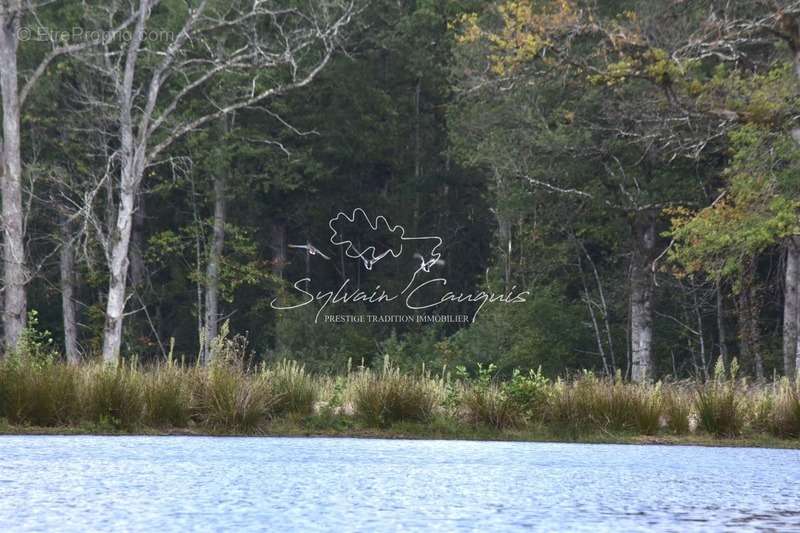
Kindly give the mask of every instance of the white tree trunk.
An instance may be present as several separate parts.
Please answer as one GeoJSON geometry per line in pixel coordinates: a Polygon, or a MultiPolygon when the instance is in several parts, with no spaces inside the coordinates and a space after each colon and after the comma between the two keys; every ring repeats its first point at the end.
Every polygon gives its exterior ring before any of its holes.
{"type": "Polygon", "coordinates": [[[122,328],[124,311],[126,300],[126,287],[128,264],[128,252],[132,222],[133,204],[133,199],[131,194],[129,198],[120,198],[121,205],[118,213],[115,233],[112,237],[110,268],[110,278],[106,309],[106,314],[103,339],[103,361],[107,363],[116,363],[119,357],[122,337],[122,328]]]}
{"type": "Polygon", "coordinates": [[[220,263],[224,247],[225,229],[225,193],[226,185],[223,171],[214,180],[214,211],[212,240],[209,253],[206,270],[205,313],[205,333],[204,337],[206,345],[204,364],[210,363],[213,357],[213,353],[209,348],[218,334],[219,311],[218,306],[220,263]]]}
{"type": "Polygon", "coordinates": [[[634,234],[635,242],[631,265],[630,292],[630,320],[632,365],[631,372],[631,379],[638,383],[649,381],[654,374],[652,349],[653,333],[653,302],[654,290],[650,265],[655,245],[655,221],[651,215],[642,215],[645,220],[637,221],[634,225],[634,234]]]}
{"type": "Polygon", "coordinates": [[[22,175],[20,129],[20,108],[17,73],[17,34],[19,26],[19,3],[12,2],[5,14],[0,13],[0,90],[2,97],[3,131],[2,150],[2,203],[3,263],[4,275],[3,280],[4,296],[3,321],[6,352],[14,350],[25,327],[27,306],[25,285],[27,280],[25,265],[24,238],[24,223],[21,181],[22,175]]]}
{"type": "Polygon", "coordinates": [[[63,221],[62,226],[62,242],[59,259],[60,267],[60,283],[61,287],[65,353],[67,360],[70,364],[76,364],[80,362],[80,354],[78,346],[77,317],[75,302],[75,288],[74,251],[68,224],[63,221]]]}
{"type": "Polygon", "coordinates": [[[126,291],[128,267],[129,262],[128,255],[133,219],[135,197],[140,177],[130,163],[123,169],[118,211],[116,223],[109,244],[109,273],[110,277],[103,338],[102,358],[105,363],[116,363],[119,359],[122,336],[122,329],[126,299],[126,291]]]}

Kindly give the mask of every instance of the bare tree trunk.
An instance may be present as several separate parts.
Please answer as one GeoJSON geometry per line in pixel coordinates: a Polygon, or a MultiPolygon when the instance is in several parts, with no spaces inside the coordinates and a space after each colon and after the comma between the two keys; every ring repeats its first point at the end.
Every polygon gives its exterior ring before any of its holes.
{"type": "Polygon", "coordinates": [[[129,263],[128,256],[132,225],[137,179],[132,168],[124,168],[122,175],[122,180],[116,224],[110,240],[110,256],[109,260],[110,278],[106,309],[106,315],[104,328],[102,353],[103,361],[107,363],[116,363],[119,359],[122,336],[122,329],[125,305],[127,300],[126,295],[127,276],[129,263]]]}
{"type": "MultiPolygon", "coordinates": [[[[205,311],[205,341],[209,347],[218,334],[219,308],[218,310],[219,276],[221,259],[224,246],[225,230],[225,195],[226,183],[224,170],[214,178],[214,211],[212,241],[209,251],[206,270],[205,311]]],[[[212,350],[205,350],[206,364],[210,363],[213,356],[212,350]]]]}
{"type": "Polygon", "coordinates": [[[80,363],[80,355],[78,344],[77,315],[75,301],[75,269],[74,252],[69,223],[65,220],[62,224],[62,240],[59,259],[60,267],[60,286],[61,290],[65,353],[68,363],[75,364],[80,363]]]}
{"type": "Polygon", "coordinates": [[[137,63],[136,58],[142,41],[148,10],[148,2],[140,1],[136,13],[137,22],[130,41],[127,45],[126,58],[122,74],[115,79],[119,126],[121,169],[119,195],[115,225],[110,233],[108,245],[106,252],[110,278],[103,337],[102,357],[104,362],[116,364],[119,359],[122,340],[122,330],[125,306],[127,301],[126,291],[129,262],[129,251],[135,206],[135,202],[145,167],[145,156],[146,144],[135,141],[132,113],[134,106],[134,81],[137,63]]]}
{"type": "Polygon", "coordinates": [[[14,350],[25,327],[27,304],[25,287],[27,279],[24,246],[24,223],[21,182],[22,176],[20,126],[20,104],[18,88],[17,56],[20,2],[11,2],[9,6],[0,13],[0,91],[2,95],[3,132],[2,149],[2,190],[3,276],[4,299],[3,320],[6,352],[14,350]]]}
{"type": "MultiPolygon", "coordinates": [[[[794,235],[788,239],[787,250],[786,275],[784,293],[785,300],[784,309],[783,346],[784,364],[784,369],[787,376],[794,380],[796,372],[800,367],[800,286],[800,236],[794,235]]],[[[798,28],[798,16],[781,13],[781,18],[789,17],[791,23],[783,25],[785,30],[789,31],[788,39],[790,48],[792,52],[793,68],[796,80],[800,83],[800,28],[798,28]]],[[[800,128],[792,128],[791,134],[796,144],[800,145],[800,128]]]]}
{"type": "Polygon", "coordinates": [[[650,266],[655,246],[655,220],[652,214],[638,214],[633,228],[635,242],[631,264],[630,295],[631,355],[632,362],[631,379],[635,382],[645,382],[651,380],[654,374],[652,349],[653,331],[653,304],[654,290],[650,266]]]}
{"type": "Polygon", "coordinates": [[[786,262],[784,296],[783,351],[784,373],[791,379],[795,378],[796,361],[798,357],[798,327],[800,319],[800,237],[796,236],[787,239],[786,246],[787,251],[786,262]]]}

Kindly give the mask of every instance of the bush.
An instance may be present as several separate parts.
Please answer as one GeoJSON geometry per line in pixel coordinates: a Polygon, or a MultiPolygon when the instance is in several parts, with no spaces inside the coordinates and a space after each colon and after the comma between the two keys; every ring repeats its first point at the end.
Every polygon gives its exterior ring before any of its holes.
{"type": "Polygon", "coordinates": [[[509,401],[518,407],[526,417],[533,419],[541,419],[544,415],[545,410],[550,396],[550,387],[549,380],[542,374],[541,367],[536,371],[530,370],[527,375],[523,374],[518,370],[513,371],[511,380],[505,384],[503,388],[507,395],[509,401]]]}
{"type": "Polygon", "coordinates": [[[292,414],[307,415],[312,413],[317,394],[316,386],[312,378],[305,370],[304,366],[294,361],[283,360],[267,373],[270,381],[275,399],[273,410],[276,414],[292,414]]]}
{"type": "Polygon", "coordinates": [[[353,379],[352,386],[353,406],[356,414],[368,425],[378,427],[385,427],[399,421],[427,421],[440,401],[442,386],[424,373],[418,376],[402,373],[385,358],[383,371],[377,374],[365,368],[353,379]]]}
{"type": "Polygon", "coordinates": [[[85,376],[84,390],[85,394],[83,400],[85,417],[91,422],[116,428],[130,430],[139,426],[143,420],[145,404],[144,388],[142,377],[133,362],[129,367],[121,363],[117,365],[104,364],[89,368],[85,376]]]}

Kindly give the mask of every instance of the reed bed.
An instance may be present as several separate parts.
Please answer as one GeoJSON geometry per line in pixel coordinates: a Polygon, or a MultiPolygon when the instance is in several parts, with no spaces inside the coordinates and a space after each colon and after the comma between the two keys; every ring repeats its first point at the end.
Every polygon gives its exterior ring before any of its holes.
{"type": "Polygon", "coordinates": [[[462,368],[434,373],[425,369],[405,372],[386,359],[380,369],[362,367],[339,375],[313,375],[297,362],[284,360],[272,365],[249,365],[244,358],[219,357],[208,367],[181,364],[170,358],[161,364],[141,365],[134,362],[112,366],[92,363],[75,366],[48,359],[11,357],[0,360],[0,427],[75,427],[87,432],[187,431],[244,434],[269,432],[273,424],[303,428],[375,428],[380,430],[411,423],[435,428],[480,429],[485,434],[526,431],[532,428],[557,436],[577,437],[584,434],[633,435],[702,435],[722,439],[752,436],[800,439],[800,390],[796,380],[783,379],[758,385],[737,377],[735,364],[727,372],[720,364],[709,382],[668,382],[643,385],[626,382],[619,376],[604,378],[588,372],[550,381],[539,372],[516,372],[506,380],[499,379],[494,366],[479,367],[477,373],[462,368]]]}

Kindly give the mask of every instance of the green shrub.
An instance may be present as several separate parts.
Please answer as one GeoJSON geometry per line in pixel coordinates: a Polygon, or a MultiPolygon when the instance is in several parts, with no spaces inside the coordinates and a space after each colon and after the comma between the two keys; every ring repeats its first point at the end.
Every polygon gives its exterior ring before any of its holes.
{"type": "Polygon", "coordinates": [[[317,396],[317,388],[312,378],[305,370],[304,366],[294,361],[283,360],[267,372],[275,399],[273,410],[276,414],[292,414],[307,415],[312,413],[317,396]]]}
{"type": "Polygon", "coordinates": [[[503,389],[507,395],[509,401],[519,408],[526,417],[539,420],[543,417],[550,395],[550,384],[548,379],[542,374],[541,367],[536,371],[530,370],[527,375],[523,374],[517,369],[513,371],[511,380],[504,385],[503,389]]]}
{"type": "Polygon", "coordinates": [[[429,419],[440,401],[442,388],[440,384],[424,373],[419,376],[401,373],[399,369],[391,365],[386,359],[382,372],[378,373],[365,369],[354,377],[352,383],[352,395],[355,414],[368,425],[376,427],[385,427],[399,421],[424,421],[429,419]]]}
{"type": "Polygon", "coordinates": [[[546,381],[540,373],[530,373],[530,379],[515,370],[511,382],[503,384],[495,383],[496,366],[492,364],[484,366],[478,363],[476,377],[472,380],[464,367],[456,367],[456,374],[462,382],[460,394],[457,399],[466,418],[470,423],[484,425],[499,429],[503,429],[518,426],[523,423],[527,409],[538,409],[542,388],[546,385],[546,381]]]}
{"type": "Polygon", "coordinates": [[[85,417],[90,422],[119,429],[132,430],[139,426],[143,420],[145,407],[145,397],[142,377],[133,362],[129,367],[121,363],[117,365],[103,364],[89,368],[85,375],[83,405],[85,417]]]}

